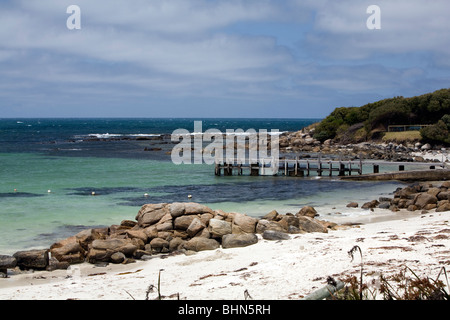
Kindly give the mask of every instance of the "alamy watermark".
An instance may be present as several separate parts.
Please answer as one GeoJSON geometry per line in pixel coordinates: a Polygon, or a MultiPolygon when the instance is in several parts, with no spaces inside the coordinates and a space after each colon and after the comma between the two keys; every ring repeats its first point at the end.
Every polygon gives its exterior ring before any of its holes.
{"type": "Polygon", "coordinates": [[[81,28],[81,10],[79,6],[77,5],[69,5],[71,6],[67,7],[66,13],[71,15],[67,18],[66,23],[67,28],[70,30],[80,30],[81,28]]]}
{"type": "Polygon", "coordinates": [[[367,8],[366,13],[370,15],[366,21],[366,25],[369,30],[380,29],[381,29],[381,10],[379,6],[375,5],[371,5],[367,8]]]}
{"type": "Polygon", "coordinates": [[[225,133],[213,128],[203,132],[203,125],[202,121],[194,121],[194,130],[192,133],[185,129],[177,129],[171,134],[171,142],[178,142],[172,150],[171,155],[172,162],[175,164],[212,164],[225,163],[248,164],[257,162],[263,159],[269,159],[277,163],[279,159],[279,135],[280,133],[278,129],[271,129],[269,133],[267,129],[259,129],[258,132],[254,129],[249,129],[245,131],[242,129],[226,129],[225,133]]]}

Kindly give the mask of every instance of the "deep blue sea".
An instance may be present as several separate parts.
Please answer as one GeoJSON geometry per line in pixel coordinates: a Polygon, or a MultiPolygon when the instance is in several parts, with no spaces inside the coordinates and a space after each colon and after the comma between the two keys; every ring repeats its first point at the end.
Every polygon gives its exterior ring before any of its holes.
{"type": "Polygon", "coordinates": [[[140,207],[146,203],[193,201],[228,212],[240,212],[257,217],[263,216],[274,209],[282,213],[290,212],[295,213],[304,205],[314,205],[323,218],[346,215],[369,214],[365,211],[345,208],[348,202],[356,200],[371,200],[392,193],[400,184],[396,182],[352,182],[329,178],[309,177],[305,178],[261,176],[257,177],[244,176],[218,177],[214,175],[214,166],[205,164],[186,164],[176,165],[171,161],[170,152],[174,146],[169,137],[175,129],[184,129],[194,133],[194,121],[202,121],[202,130],[217,129],[225,133],[227,129],[297,131],[319,119],[0,119],[0,254],[11,254],[19,250],[46,247],[85,228],[117,224],[126,219],[134,219],[140,207]]]}

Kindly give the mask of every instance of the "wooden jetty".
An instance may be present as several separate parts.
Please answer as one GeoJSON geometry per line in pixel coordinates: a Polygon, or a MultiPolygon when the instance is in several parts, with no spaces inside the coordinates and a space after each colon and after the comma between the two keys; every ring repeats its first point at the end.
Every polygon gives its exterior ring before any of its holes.
{"type": "Polygon", "coordinates": [[[340,160],[324,159],[319,155],[317,159],[295,157],[295,159],[280,158],[277,162],[270,158],[260,159],[253,159],[247,163],[225,162],[216,162],[215,167],[215,176],[222,176],[243,175],[245,171],[251,176],[270,175],[274,176],[279,175],[301,177],[308,177],[312,175],[322,176],[325,175],[331,176],[335,175],[340,176],[363,175],[363,167],[371,166],[374,174],[380,174],[380,168],[393,167],[392,171],[405,171],[406,166],[412,166],[416,169],[420,167],[427,170],[432,170],[438,167],[445,168],[445,163],[429,162],[401,162],[391,161],[363,160],[362,158],[355,160],[340,160]]]}

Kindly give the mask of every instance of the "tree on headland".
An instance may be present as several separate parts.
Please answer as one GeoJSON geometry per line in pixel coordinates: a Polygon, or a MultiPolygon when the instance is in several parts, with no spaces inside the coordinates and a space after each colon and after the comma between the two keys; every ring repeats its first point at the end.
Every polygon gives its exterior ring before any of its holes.
{"type": "Polygon", "coordinates": [[[421,134],[424,139],[431,142],[438,143],[442,143],[450,145],[450,114],[446,114],[435,124],[431,126],[421,129],[421,134]]]}
{"type": "Polygon", "coordinates": [[[316,127],[314,137],[320,141],[324,141],[328,139],[343,140],[346,142],[356,142],[365,141],[379,137],[379,134],[386,131],[390,125],[432,125],[421,130],[421,133],[424,140],[437,143],[450,144],[449,136],[450,116],[450,89],[442,89],[435,92],[409,98],[405,98],[401,96],[386,99],[364,105],[360,107],[338,107],[328,116],[319,123],[316,127]]]}

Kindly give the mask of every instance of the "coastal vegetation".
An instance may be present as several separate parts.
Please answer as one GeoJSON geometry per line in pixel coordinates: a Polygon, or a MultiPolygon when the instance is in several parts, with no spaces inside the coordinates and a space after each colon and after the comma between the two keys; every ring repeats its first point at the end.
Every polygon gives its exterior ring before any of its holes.
{"type": "Polygon", "coordinates": [[[381,141],[390,142],[403,143],[406,141],[412,142],[421,140],[422,138],[420,131],[416,131],[408,130],[409,131],[393,132],[386,132],[383,137],[381,141]]]}
{"type": "Polygon", "coordinates": [[[363,254],[360,246],[354,246],[348,253],[353,260],[355,252],[359,251],[361,259],[360,279],[353,275],[349,275],[344,279],[345,287],[336,293],[332,295],[332,299],[339,300],[373,300],[378,299],[377,292],[382,294],[382,300],[449,300],[450,296],[447,290],[450,288],[448,280],[447,270],[443,266],[435,279],[428,277],[420,277],[409,266],[402,266],[398,273],[388,276],[381,275],[378,283],[371,282],[367,283],[363,281],[363,254]],[[445,283],[441,280],[444,277],[445,283]]]}
{"type": "Polygon", "coordinates": [[[418,125],[424,126],[420,129],[420,136],[421,140],[437,144],[450,145],[450,139],[449,135],[450,125],[450,89],[442,89],[434,92],[408,98],[399,96],[382,100],[364,105],[360,107],[338,107],[315,127],[314,138],[323,142],[329,139],[333,139],[341,143],[356,143],[373,140],[381,139],[388,130],[388,126],[395,125],[415,126],[418,125]]]}

